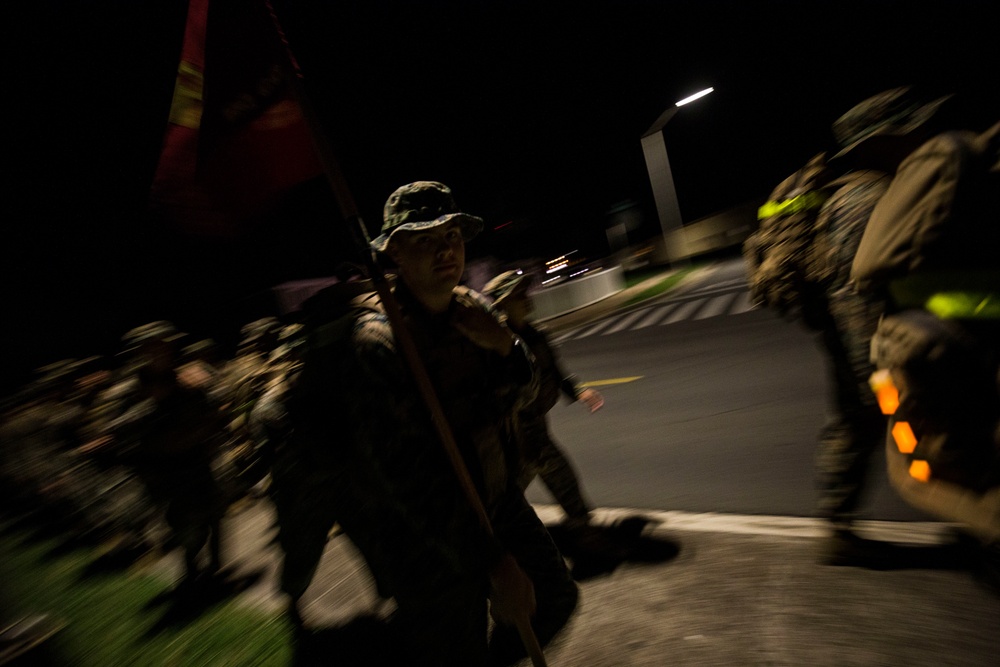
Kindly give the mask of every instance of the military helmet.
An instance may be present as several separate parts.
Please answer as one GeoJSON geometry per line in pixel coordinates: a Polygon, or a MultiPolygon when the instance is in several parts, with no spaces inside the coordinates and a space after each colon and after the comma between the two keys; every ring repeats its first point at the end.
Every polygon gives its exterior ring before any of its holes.
{"type": "Polygon", "coordinates": [[[436,227],[454,220],[458,221],[465,241],[472,240],[481,230],[484,222],[481,218],[461,212],[454,200],[451,189],[442,183],[431,181],[418,181],[397,188],[389,197],[384,206],[381,235],[371,242],[371,247],[378,252],[384,252],[394,234],[399,231],[416,231],[436,227]]]}

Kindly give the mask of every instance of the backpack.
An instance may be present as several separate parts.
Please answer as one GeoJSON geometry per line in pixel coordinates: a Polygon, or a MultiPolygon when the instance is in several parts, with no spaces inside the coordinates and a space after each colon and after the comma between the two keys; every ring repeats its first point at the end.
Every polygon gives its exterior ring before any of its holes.
{"type": "Polygon", "coordinates": [[[809,160],[804,166],[780,183],[771,193],[768,200],[758,211],[759,229],[744,241],[743,254],[747,265],[748,279],[752,297],[756,303],[772,308],[782,315],[795,319],[801,319],[808,325],[819,329],[814,313],[820,294],[816,262],[818,257],[815,245],[816,223],[820,211],[829,194],[827,189],[834,175],[826,165],[826,153],[820,153],[809,160]]]}
{"type": "MultiPolygon", "coordinates": [[[[1000,122],[985,132],[947,132],[932,138],[911,154],[901,163],[887,191],[874,210],[853,262],[851,275],[859,290],[870,291],[902,286],[910,276],[922,276],[938,289],[961,289],[969,285],[995,292],[1000,285],[1000,274],[996,269],[1000,235],[1000,122]]],[[[923,306],[918,302],[910,302],[914,306],[923,306]]]]}
{"type": "Polygon", "coordinates": [[[345,425],[349,415],[344,414],[342,395],[349,392],[353,373],[354,346],[352,338],[355,321],[365,311],[384,312],[377,294],[369,280],[359,282],[337,283],[316,293],[303,304],[303,310],[299,363],[295,372],[285,379],[284,405],[293,433],[285,442],[276,443],[278,457],[286,453],[311,465],[324,468],[336,462],[335,448],[330,447],[330,433],[346,432],[345,425]]]}

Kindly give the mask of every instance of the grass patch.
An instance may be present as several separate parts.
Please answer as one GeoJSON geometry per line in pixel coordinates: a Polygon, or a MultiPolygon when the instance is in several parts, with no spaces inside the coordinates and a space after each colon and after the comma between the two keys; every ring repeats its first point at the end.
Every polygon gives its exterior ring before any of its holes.
{"type": "Polygon", "coordinates": [[[282,619],[236,605],[230,598],[206,609],[183,623],[159,628],[167,607],[159,602],[169,598],[170,584],[153,576],[122,573],[92,575],[84,572],[91,561],[90,553],[83,551],[56,554],[57,543],[50,540],[32,541],[26,533],[15,532],[0,534],[0,578],[3,582],[4,620],[12,620],[20,614],[46,613],[66,623],[65,627],[52,642],[51,650],[58,658],[58,664],[100,667],[134,665],[173,667],[206,666],[287,666],[292,660],[291,632],[282,619]]]}
{"type": "Polygon", "coordinates": [[[640,269],[627,272],[624,275],[625,288],[630,288],[649,279],[665,273],[665,270],[661,267],[645,267],[640,269]]]}
{"type": "MultiPolygon", "coordinates": [[[[680,268],[653,285],[645,289],[628,300],[624,306],[629,306],[654,297],[664,293],[670,290],[686,276],[698,267],[692,266],[689,266],[680,268]]],[[[654,273],[632,283],[628,286],[632,286],[657,275],[654,273]]]]}

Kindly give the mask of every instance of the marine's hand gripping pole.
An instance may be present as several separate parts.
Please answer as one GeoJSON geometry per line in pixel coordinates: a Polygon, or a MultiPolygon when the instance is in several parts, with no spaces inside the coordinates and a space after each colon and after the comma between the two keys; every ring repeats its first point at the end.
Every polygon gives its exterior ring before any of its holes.
{"type": "MultiPolygon", "coordinates": [[[[282,54],[281,61],[289,85],[302,110],[318,157],[355,246],[359,250],[388,319],[396,342],[416,383],[466,498],[488,535],[493,536],[492,525],[458,448],[437,396],[392,292],[384,271],[371,251],[368,233],[327,137],[302,85],[302,75],[270,0],[265,0],[265,6],[280,42],[282,54]]],[[[530,624],[530,619],[525,615],[516,622],[518,631],[534,667],[547,667],[546,659],[530,624]]]]}

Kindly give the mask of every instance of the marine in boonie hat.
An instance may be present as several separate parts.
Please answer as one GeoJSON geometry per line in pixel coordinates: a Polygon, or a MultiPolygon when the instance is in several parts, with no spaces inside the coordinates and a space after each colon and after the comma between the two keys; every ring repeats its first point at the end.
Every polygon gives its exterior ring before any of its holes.
{"type": "Polygon", "coordinates": [[[122,336],[122,352],[127,353],[135,352],[143,345],[150,342],[158,341],[168,343],[174,343],[183,339],[186,335],[181,332],[170,322],[161,320],[147,323],[131,329],[122,336]]]}
{"type": "Polygon", "coordinates": [[[482,293],[492,299],[495,304],[499,304],[504,300],[512,295],[521,295],[526,294],[532,283],[532,277],[520,270],[510,270],[497,275],[484,286],[482,293]]]}
{"type": "Polygon", "coordinates": [[[943,104],[954,96],[946,95],[931,101],[921,97],[911,85],[884,91],[861,102],[853,107],[834,122],[832,128],[835,139],[842,148],[830,160],[840,160],[899,138],[908,136],[924,126],[936,115],[943,104]]]}
{"type": "Polygon", "coordinates": [[[450,188],[442,183],[431,181],[418,181],[397,188],[386,201],[383,212],[383,225],[381,229],[381,235],[371,242],[371,247],[378,252],[384,252],[394,234],[400,231],[418,231],[439,226],[454,220],[458,221],[465,241],[469,241],[481,231],[484,222],[481,218],[461,212],[455,202],[450,188]]]}

